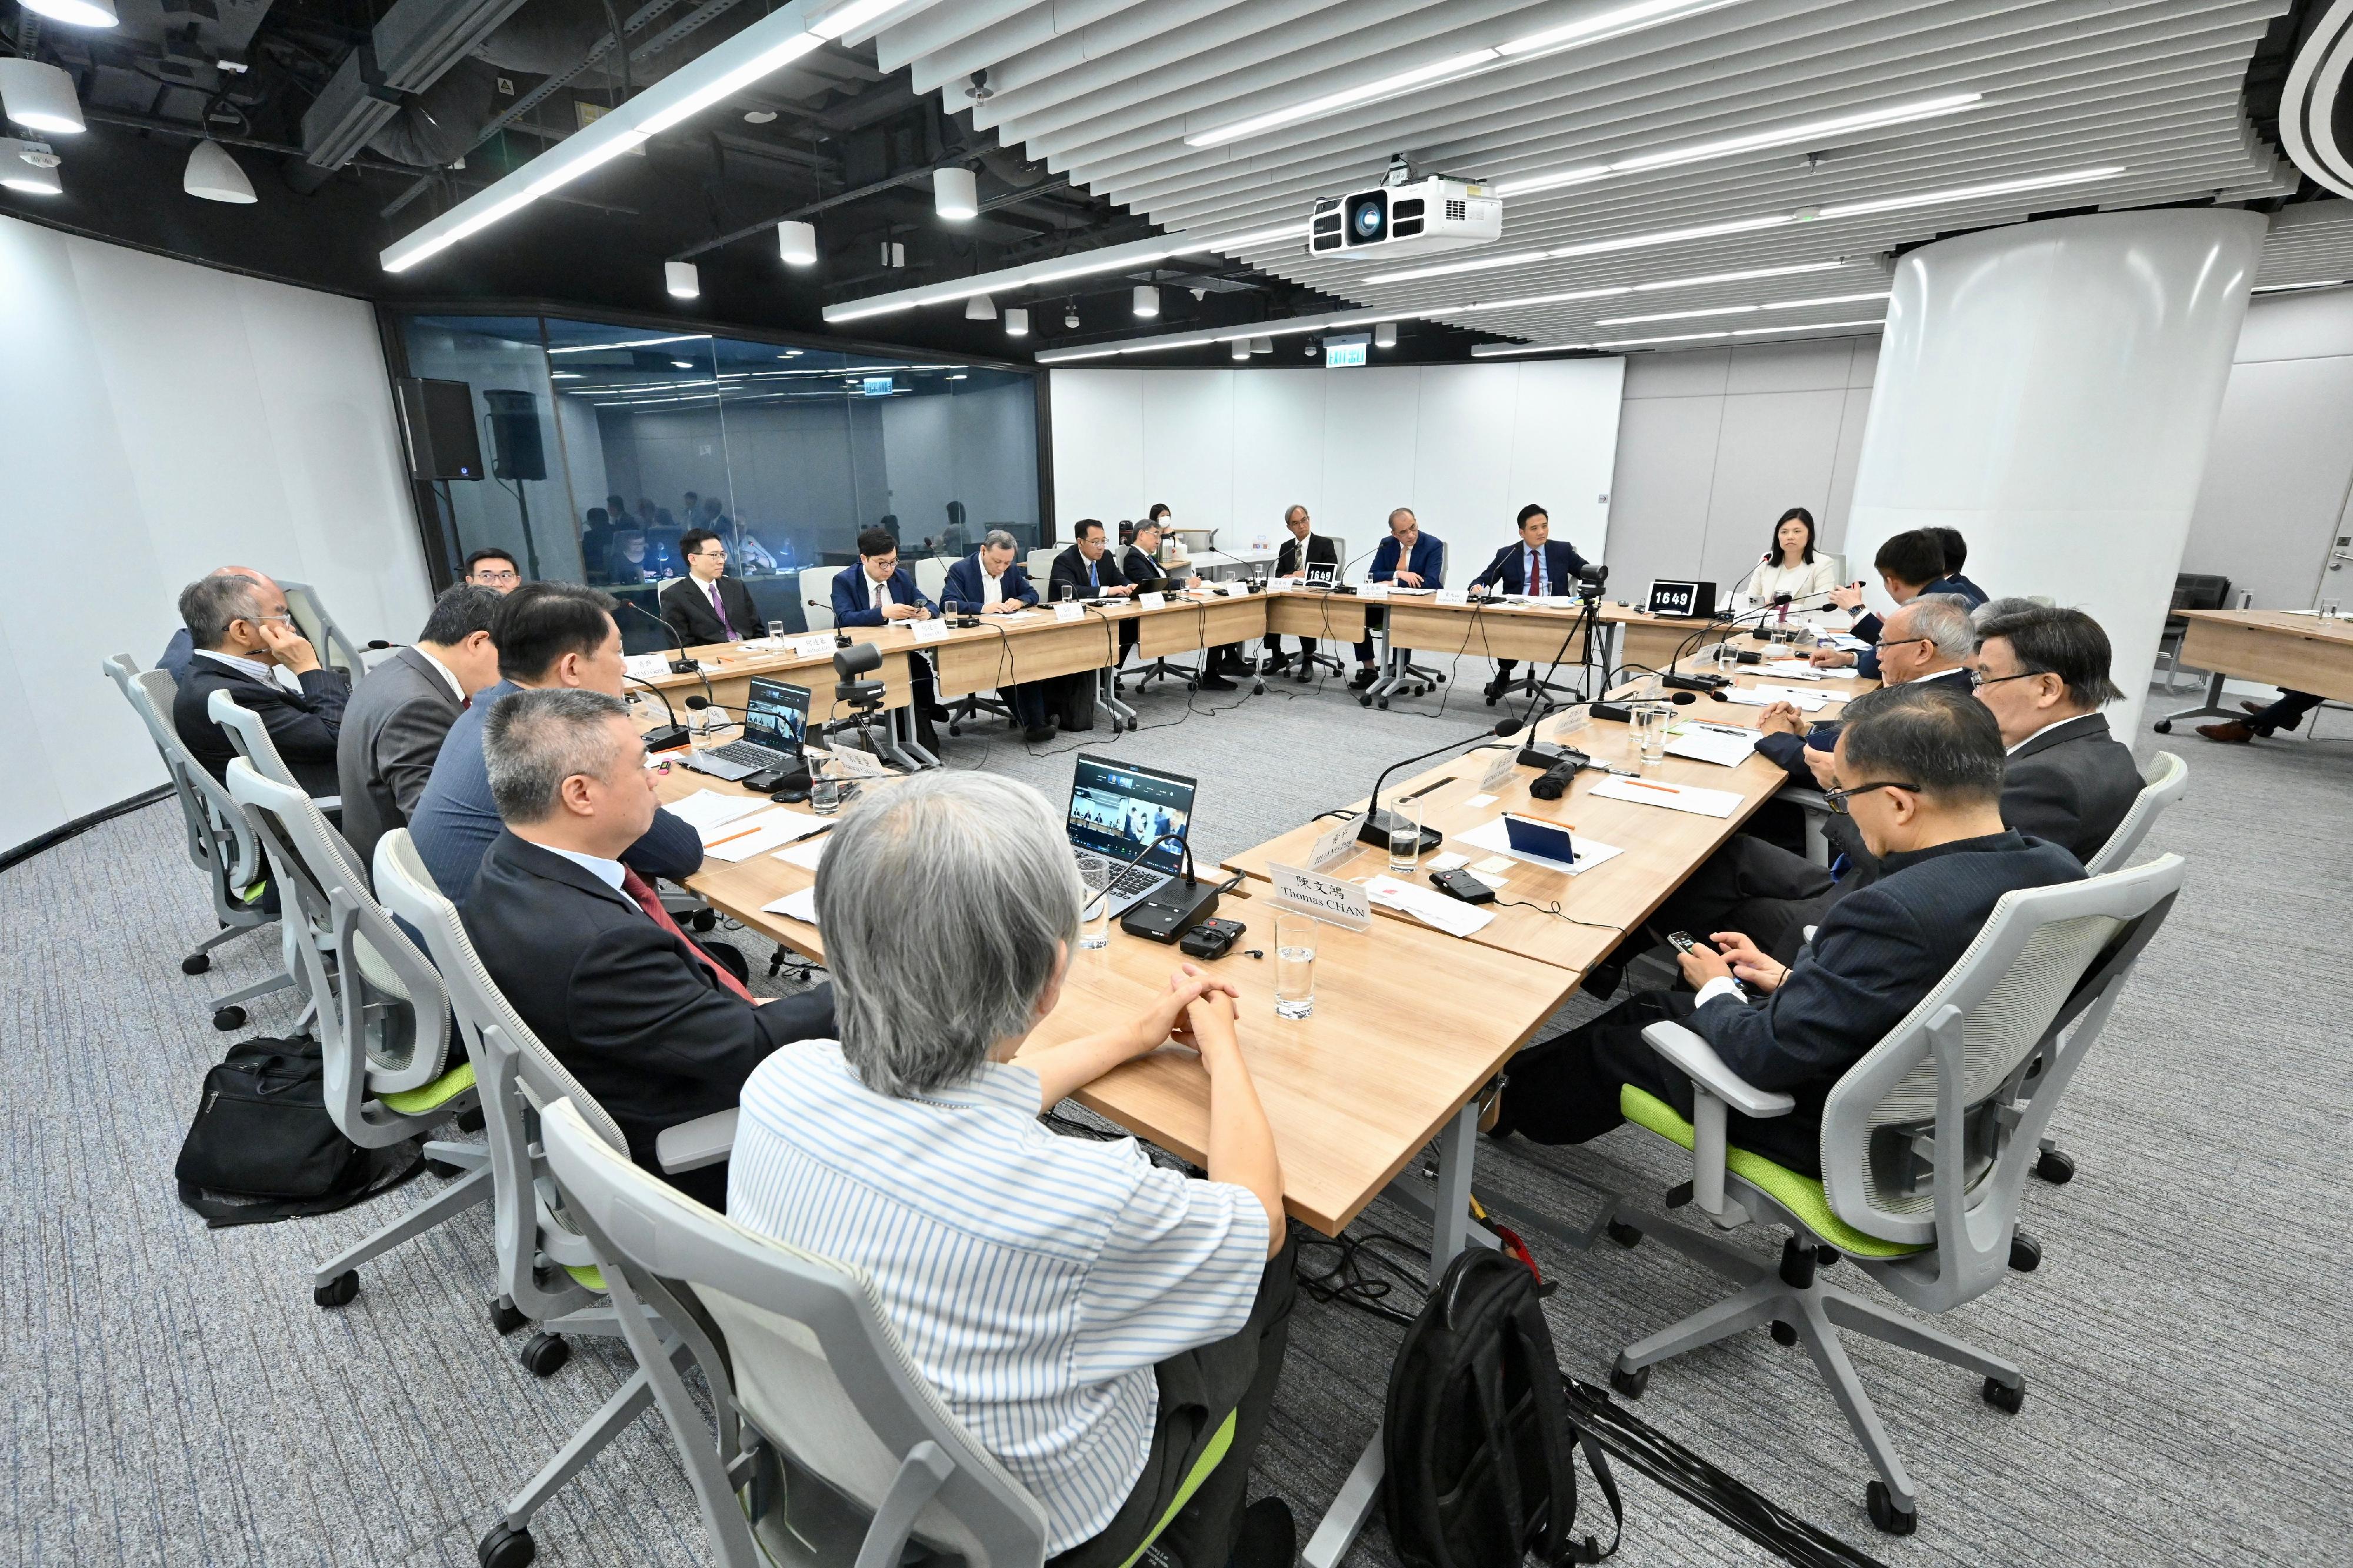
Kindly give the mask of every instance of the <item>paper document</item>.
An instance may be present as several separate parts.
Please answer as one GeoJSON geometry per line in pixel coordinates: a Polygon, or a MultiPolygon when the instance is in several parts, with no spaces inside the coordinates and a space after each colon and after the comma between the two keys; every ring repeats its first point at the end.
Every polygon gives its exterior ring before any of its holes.
{"type": "Polygon", "coordinates": [[[773,850],[833,826],[828,820],[812,815],[777,807],[756,816],[744,818],[721,831],[706,835],[706,852],[710,858],[737,864],[758,854],[773,850]]]}
{"type": "MultiPolygon", "coordinates": [[[[1574,878],[1620,854],[1620,849],[1570,832],[1577,856],[1573,864],[1566,864],[1552,858],[1512,848],[1505,821],[1500,816],[1472,830],[1452,836],[1456,840],[1511,859],[1558,871],[1574,878]]],[[[1473,870],[1484,870],[1493,865],[1493,857],[1475,865],[1473,870]]]]}
{"type": "Polygon", "coordinates": [[[774,852],[773,858],[814,872],[817,868],[820,860],[831,840],[829,836],[803,840],[774,852]]]}
{"type": "Polygon", "coordinates": [[[1823,671],[1816,668],[1806,660],[1778,660],[1760,664],[1757,668],[1758,674],[1791,679],[1819,680],[1825,678],[1823,671]]]}
{"type": "Polygon", "coordinates": [[[725,794],[708,789],[702,789],[666,806],[670,814],[696,828],[707,844],[713,836],[739,819],[767,808],[767,803],[758,795],[725,794]]]}
{"type": "Polygon", "coordinates": [[[1821,637],[1820,640],[1833,647],[1859,653],[1873,647],[1871,642],[1846,633],[1833,632],[1821,637]]]}
{"type": "Polygon", "coordinates": [[[1830,698],[1819,693],[1804,692],[1785,686],[1760,685],[1753,687],[1737,687],[1726,689],[1722,695],[1730,702],[1757,707],[1767,707],[1778,701],[1786,702],[1804,712],[1814,712],[1828,705],[1830,698]]]}
{"type": "Polygon", "coordinates": [[[1372,901],[1410,915],[1421,922],[1458,938],[1468,938],[1493,921],[1493,910],[1460,900],[1431,889],[1418,887],[1384,874],[1368,879],[1364,886],[1372,901]]]}
{"type": "Polygon", "coordinates": [[[763,912],[780,914],[813,926],[817,923],[814,901],[814,889],[800,889],[763,906],[763,912]]]}
{"type": "Polygon", "coordinates": [[[1662,781],[1630,779],[1613,776],[1594,788],[1590,797],[1626,801],[1722,818],[1730,816],[1740,806],[1742,796],[1732,792],[1669,784],[1662,781]]]}
{"type": "Polygon", "coordinates": [[[1749,758],[1761,737],[1761,731],[1687,721],[1672,728],[1665,750],[1670,754],[1726,766],[1736,766],[1749,758]]]}

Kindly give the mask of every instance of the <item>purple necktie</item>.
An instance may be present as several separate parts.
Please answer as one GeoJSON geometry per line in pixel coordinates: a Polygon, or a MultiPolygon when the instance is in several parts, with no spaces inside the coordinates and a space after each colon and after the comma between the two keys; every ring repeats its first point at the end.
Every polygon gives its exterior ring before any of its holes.
{"type": "Polygon", "coordinates": [[[736,640],[737,635],[732,626],[723,605],[723,602],[715,579],[711,585],[710,592],[712,605],[728,640],[736,640]]]}

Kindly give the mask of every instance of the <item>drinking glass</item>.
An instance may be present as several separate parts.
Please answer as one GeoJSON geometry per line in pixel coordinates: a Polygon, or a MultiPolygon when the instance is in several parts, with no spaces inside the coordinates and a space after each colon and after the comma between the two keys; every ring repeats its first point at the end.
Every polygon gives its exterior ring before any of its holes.
{"type": "Polygon", "coordinates": [[[1394,817],[1389,834],[1388,870],[1392,875],[1409,876],[1415,870],[1419,854],[1421,829],[1421,808],[1419,801],[1414,800],[1388,807],[1394,817]]]}
{"type": "Polygon", "coordinates": [[[1318,921],[1312,916],[1299,911],[1278,910],[1274,916],[1276,945],[1275,1010],[1280,1017],[1301,1020],[1311,1016],[1314,1005],[1314,971],[1318,921]]]}
{"type": "Polygon", "coordinates": [[[772,648],[781,648],[784,643],[786,629],[786,623],[780,619],[770,619],[765,624],[767,641],[772,648]]]}
{"type": "Polygon", "coordinates": [[[827,758],[811,757],[808,762],[811,776],[809,805],[813,813],[822,816],[835,816],[842,805],[841,780],[832,771],[827,758]]]}
{"type": "Polygon", "coordinates": [[[1645,769],[1654,768],[1662,763],[1671,711],[1664,704],[1651,704],[1636,710],[1635,721],[1641,763],[1645,769]]]}
{"type": "Polygon", "coordinates": [[[2338,618],[2339,611],[2338,601],[2324,601],[2321,610],[2321,615],[2323,618],[2334,619],[2338,618]]]}
{"type": "Polygon", "coordinates": [[[1115,873],[1112,862],[1101,856],[1082,854],[1075,857],[1082,892],[1082,927],[1079,945],[1082,951],[1099,951],[1107,948],[1109,903],[1115,873]]]}
{"type": "Polygon", "coordinates": [[[1736,642],[1728,637],[1715,646],[1714,652],[1714,661],[1718,674],[1729,679],[1738,668],[1738,649],[1736,642]]]}

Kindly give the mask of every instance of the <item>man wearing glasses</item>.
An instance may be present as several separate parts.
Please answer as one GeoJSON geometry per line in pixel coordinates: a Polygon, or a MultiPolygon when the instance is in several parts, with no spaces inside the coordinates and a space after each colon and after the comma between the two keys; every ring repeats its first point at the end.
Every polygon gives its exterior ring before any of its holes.
{"type": "Polygon", "coordinates": [[[185,676],[178,684],[173,711],[174,728],[194,758],[217,779],[225,779],[227,763],[238,753],[207,710],[213,691],[227,690],[237,703],[258,714],[297,782],[312,796],[333,796],[339,790],[336,747],[351,685],[343,673],[322,667],[313,647],[294,628],[284,593],[276,584],[241,574],[215,574],[191,584],[179,595],[178,608],[195,649],[185,676]],[[279,669],[292,676],[299,689],[290,690],[278,678],[279,669]]]}
{"type": "Polygon", "coordinates": [[[1971,944],[2004,892],[2082,879],[2082,867],[2065,848],[2028,837],[2003,823],[2004,745],[1990,710],[1948,682],[1882,689],[1850,703],[1834,756],[1840,778],[1854,782],[1828,794],[1833,808],[1852,821],[1882,872],[1875,881],[1839,900],[1785,963],[1743,931],[1715,931],[1680,954],[1683,976],[1696,993],[1647,992],[1514,1059],[1495,1132],[1521,1131],[1540,1142],[1583,1142],[1618,1125],[1620,1088],[1631,1084],[1694,1115],[1691,1082],[1641,1040],[1645,1026],[1671,1018],[1703,1037],[1732,1071],[1757,1088],[1793,1095],[1794,1112],[1763,1121],[1730,1115],[1728,1141],[1806,1174],[1819,1175],[1821,1113],[1830,1089],[1938,984],[1971,944]]]}
{"type": "Polygon", "coordinates": [[[510,593],[520,584],[521,577],[514,560],[502,550],[485,548],[472,552],[466,558],[464,581],[502,594],[510,593]]]}
{"type": "Polygon", "coordinates": [[[660,595],[661,615],[688,647],[736,641],[765,633],[747,587],[740,579],[724,575],[729,558],[727,547],[717,533],[706,529],[694,529],[682,535],[679,543],[690,574],[667,587],[660,595]]]}

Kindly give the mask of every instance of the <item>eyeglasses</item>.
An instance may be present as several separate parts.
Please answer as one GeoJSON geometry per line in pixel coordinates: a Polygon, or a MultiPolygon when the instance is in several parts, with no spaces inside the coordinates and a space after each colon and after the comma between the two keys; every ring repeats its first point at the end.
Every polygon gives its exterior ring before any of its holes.
{"type": "Polygon", "coordinates": [[[1852,796],[1887,788],[1896,788],[1918,793],[1920,787],[1915,784],[1894,781],[1883,781],[1848,788],[1824,791],[1824,798],[1831,811],[1835,815],[1851,816],[1847,803],[1852,796]]]}
{"type": "Polygon", "coordinates": [[[500,582],[512,583],[519,581],[519,573],[512,569],[503,571],[482,568],[478,568],[474,574],[475,580],[484,582],[500,582]]]}
{"type": "Polygon", "coordinates": [[[1884,650],[1890,647],[1915,642],[1933,642],[1934,638],[1922,637],[1894,639],[1883,638],[1873,644],[1875,650],[1884,650]]]}
{"type": "Polygon", "coordinates": [[[1968,682],[1973,690],[1989,685],[2031,678],[2051,672],[2038,671],[2024,671],[2008,676],[1989,678],[1983,675],[1981,671],[1971,669],[1968,673],[1968,682]]]}

